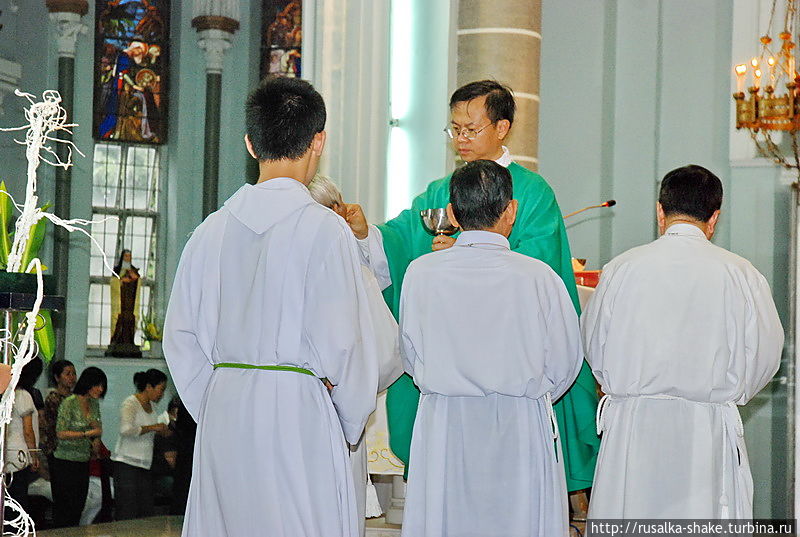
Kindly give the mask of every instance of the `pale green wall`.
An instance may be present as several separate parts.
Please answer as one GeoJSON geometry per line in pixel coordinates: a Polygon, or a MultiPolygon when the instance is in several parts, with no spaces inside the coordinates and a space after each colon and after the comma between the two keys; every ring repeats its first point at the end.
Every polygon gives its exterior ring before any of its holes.
{"type": "MultiPolygon", "coordinates": [[[[398,130],[402,131],[408,146],[406,157],[390,144],[390,162],[394,153],[399,168],[407,168],[407,196],[399,201],[394,197],[387,203],[388,217],[393,218],[397,213],[394,208],[407,208],[415,197],[426,189],[428,183],[447,174],[452,167],[453,155],[443,129],[447,126],[449,119],[448,101],[450,92],[451,73],[450,62],[455,62],[455,53],[450,39],[451,7],[448,2],[430,2],[426,0],[392,0],[392,31],[397,33],[392,39],[405,45],[402,50],[391,53],[390,81],[393,117],[399,121],[398,130]],[[406,81],[408,85],[398,85],[398,80],[406,81]],[[401,77],[397,73],[407,73],[401,77]],[[398,106],[397,102],[405,103],[398,106]]],[[[395,196],[390,174],[388,196],[395,196]]]]}
{"type": "MultiPolygon", "coordinates": [[[[540,142],[540,171],[554,188],[564,213],[614,197],[619,202],[616,208],[575,218],[568,226],[573,255],[589,258],[590,268],[600,268],[613,257],[634,246],[655,239],[654,215],[658,181],[667,171],[688,163],[704,165],[721,177],[725,188],[724,213],[714,242],[747,258],[769,279],[782,319],[788,320],[788,261],[789,189],[772,166],[762,164],[751,167],[731,167],[729,152],[731,112],[730,93],[733,4],[727,0],[543,0],[540,142]]],[[[787,465],[785,388],[773,383],[742,411],[755,487],[755,516],[787,516],[789,505],[786,476],[792,472],[787,465]]]]}

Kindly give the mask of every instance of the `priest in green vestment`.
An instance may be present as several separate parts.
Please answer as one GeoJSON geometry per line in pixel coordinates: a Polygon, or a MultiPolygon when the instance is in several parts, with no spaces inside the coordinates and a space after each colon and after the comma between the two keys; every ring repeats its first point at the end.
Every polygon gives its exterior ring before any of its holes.
{"type": "MultiPolygon", "coordinates": [[[[512,176],[514,197],[519,203],[517,219],[509,239],[512,250],[538,259],[548,264],[563,280],[576,308],[580,312],[568,241],[561,213],[552,189],[541,176],[513,162],[503,142],[510,130],[515,110],[514,99],[509,89],[494,81],[485,80],[468,84],[455,91],[450,102],[452,124],[446,130],[462,160],[468,162],[480,159],[493,160],[507,167],[512,176]]],[[[449,176],[431,182],[426,191],[415,198],[410,209],[402,212],[395,218],[379,226],[392,284],[384,290],[384,297],[397,318],[404,274],[410,262],[421,255],[452,246],[456,238],[442,235],[432,238],[423,228],[419,214],[421,210],[446,207],[449,202],[449,176]]],[[[595,428],[595,413],[598,401],[594,379],[585,361],[578,377],[570,390],[554,405],[563,449],[568,491],[591,487],[599,444],[595,428]]],[[[420,394],[409,375],[404,375],[388,389],[387,410],[391,449],[398,457],[408,464],[412,431],[420,394]]],[[[491,357],[487,356],[487,367],[491,367],[491,357]]]]}

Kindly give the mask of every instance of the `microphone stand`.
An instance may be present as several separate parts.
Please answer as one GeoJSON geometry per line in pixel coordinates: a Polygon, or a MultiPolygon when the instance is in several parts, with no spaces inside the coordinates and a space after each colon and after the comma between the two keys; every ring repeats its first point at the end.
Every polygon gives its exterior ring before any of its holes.
{"type": "Polygon", "coordinates": [[[563,219],[566,219],[585,211],[590,209],[615,206],[616,202],[615,200],[609,200],[600,204],[588,206],[563,216],[563,219]]]}

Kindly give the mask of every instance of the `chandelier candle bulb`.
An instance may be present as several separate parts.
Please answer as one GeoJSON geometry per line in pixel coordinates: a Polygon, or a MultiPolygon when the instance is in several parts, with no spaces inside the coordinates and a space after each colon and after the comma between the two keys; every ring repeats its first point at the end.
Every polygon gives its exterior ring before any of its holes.
{"type": "Polygon", "coordinates": [[[770,81],[770,87],[775,88],[776,78],[775,71],[776,61],[774,57],[769,57],[768,60],[769,71],[770,81]]]}
{"type": "Polygon", "coordinates": [[[740,64],[735,67],[735,71],[737,79],[737,93],[742,94],[744,93],[744,87],[746,71],[747,71],[746,65],[740,64]]]}
{"type": "Polygon", "coordinates": [[[756,88],[760,88],[760,81],[762,74],[761,70],[757,68],[756,68],[753,73],[754,77],[754,87],[756,88]]]}

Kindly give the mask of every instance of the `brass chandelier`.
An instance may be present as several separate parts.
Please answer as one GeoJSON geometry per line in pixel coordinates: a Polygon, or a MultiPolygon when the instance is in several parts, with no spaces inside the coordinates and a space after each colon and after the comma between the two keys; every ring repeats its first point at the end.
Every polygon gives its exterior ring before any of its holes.
{"type": "Polygon", "coordinates": [[[795,30],[797,26],[797,0],[786,0],[783,21],[776,21],[777,0],[773,0],[767,33],[760,37],[759,54],[747,64],[736,65],[734,69],[737,82],[737,90],[733,95],[736,105],[736,129],[747,128],[760,154],[787,168],[796,170],[800,179],[800,142],[798,138],[800,126],[800,77],[796,70],[796,58],[797,48],[795,30]],[[789,133],[791,150],[782,146],[773,136],[776,131],[789,133]],[[780,31],[775,30],[780,26],[780,31]]]}

